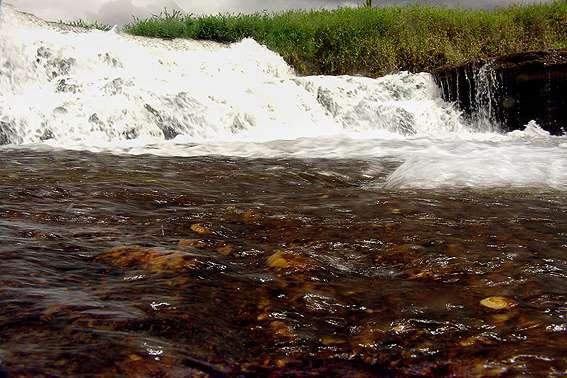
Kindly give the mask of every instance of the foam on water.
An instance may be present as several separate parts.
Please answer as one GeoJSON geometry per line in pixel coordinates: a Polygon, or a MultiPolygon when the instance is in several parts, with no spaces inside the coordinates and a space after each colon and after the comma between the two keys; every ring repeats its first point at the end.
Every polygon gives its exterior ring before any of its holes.
{"type": "Polygon", "coordinates": [[[463,122],[457,109],[442,100],[433,78],[428,74],[401,73],[377,79],[347,76],[337,77],[298,77],[281,57],[250,39],[230,45],[185,40],[163,41],[130,36],[115,32],[73,30],[52,25],[4,6],[0,34],[0,144],[30,148],[50,147],[120,153],[177,156],[222,155],[250,157],[351,158],[372,160],[382,158],[396,159],[404,163],[387,179],[386,188],[408,188],[523,186],[540,186],[563,190],[567,188],[566,166],[567,152],[565,137],[551,137],[533,123],[522,131],[505,134],[491,132],[486,120],[471,125],[463,122]]]}

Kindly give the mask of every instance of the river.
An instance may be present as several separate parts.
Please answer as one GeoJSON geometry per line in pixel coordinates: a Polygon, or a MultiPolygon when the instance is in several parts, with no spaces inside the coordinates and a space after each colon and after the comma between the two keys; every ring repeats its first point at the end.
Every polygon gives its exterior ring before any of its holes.
{"type": "Polygon", "coordinates": [[[524,130],[504,134],[496,123],[466,121],[452,104],[444,102],[431,75],[404,72],[377,79],[358,77],[298,77],[280,57],[251,40],[228,46],[192,41],[157,41],[110,32],[70,30],[52,25],[4,6],[0,28],[0,281],[0,376],[158,376],[563,376],[567,368],[565,340],[567,329],[567,136],[552,137],[532,122],[524,130]]]}

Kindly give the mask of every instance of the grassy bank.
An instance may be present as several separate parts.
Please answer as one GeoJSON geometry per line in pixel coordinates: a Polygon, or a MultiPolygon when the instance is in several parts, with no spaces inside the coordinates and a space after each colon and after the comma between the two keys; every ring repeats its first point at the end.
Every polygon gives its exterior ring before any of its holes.
{"type": "Polygon", "coordinates": [[[179,13],[164,13],[158,17],[135,21],[125,27],[125,31],[135,35],[165,38],[187,38],[211,40],[221,42],[234,42],[250,37],[282,55],[300,74],[362,74],[370,76],[377,76],[400,70],[427,71],[444,64],[457,64],[473,59],[531,50],[567,48],[567,1],[558,1],[552,4],[540,5],[518,6],[490,11],[457,9],[414,5],[399,7],[369,8],[344,8],[331,11],[292,11],[275,14],[233,15],[204,16],[196,17],[179,13]]]}

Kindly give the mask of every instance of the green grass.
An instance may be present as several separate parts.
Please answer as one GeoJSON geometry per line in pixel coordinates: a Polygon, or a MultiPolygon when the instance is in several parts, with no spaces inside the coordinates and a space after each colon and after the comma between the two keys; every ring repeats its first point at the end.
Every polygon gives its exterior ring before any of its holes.
{"type": "Polygon", "coordinates": [[[290,11],[274,14],[260,13],[249,15],[192,16],[176,12],[165,12],[158,16],[135,20],[123,29],[128,33],[141,36],[164,38],[187,38],[209,40],[221,42],[237,42],[248,36],[277,52],[301,74],[362,74],[370,76],[377,76],[401,70],[418,71],[430,71],[441,65],[462,63],[474,59],[484,58],[522,51],[567,48],[567,2],[562,0],[547,4],[516,6],[489,11],[414,5],[406,6],[373,8],[367,7],[311,11],[290,11]]]}
{"type": "Polygon", "coordinates": [[[57,23],[64,25],[78,28],[89,29],[94,29],[99,30],[108,31],[112,29],[112,26],[98,22],[99,21],[88,21],[82,20],[78,19],[80,20],[68,21],[61,21],[61,20],[57,23]]]}

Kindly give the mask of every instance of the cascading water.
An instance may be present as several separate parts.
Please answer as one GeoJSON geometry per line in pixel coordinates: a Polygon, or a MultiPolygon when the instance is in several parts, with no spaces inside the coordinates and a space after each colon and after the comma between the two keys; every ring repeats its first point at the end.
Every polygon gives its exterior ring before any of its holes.
{"type": "MultiPolygon", "coordinates": [[[[4,7],[0,31],[0,377],[106,377],[361,376],[563,376],[567,368],[565,352],[567,273],[567,137],[552,137],[532,121],[523,131],[499,132],[491,120],[491,86],[476,101],[482,108],[475,120],[461,115],[450,99],[444,101],[431,75],[404,72],[376,79],[360,77],[298,77],[280,57],[250,39],[231,45],[182,40],[163,41],[54,25],[4,7]]],[[[491,83],[489,69],[477,73],[491,83]]]]}
{"type": "Polygon", "coordinates": [[[51,29],[45,25],[16,24],[6,25],[2,45],[4,52],[5,82],[13,96],[2,105],[4,122],[18,126],[18,132],[6,138],[13,143],[35,143],[51,139],[57,143],[115,143],[134,139],[169,140],[179,137],[194,141],[228,139],[264,138],[269,139],[335,134],[344,131],[385,131],[404,134],[444,133],[461,128],[456,111],[439,99],[436,88],[429,75],[399,74],[377,80],[350,77],[336,78],[298,78],[280,57],[251,40],[228,46],[195,42],[162,42],[130,37],[113,32],[65,33],[51,29]]]}
{"type": "Polygon", "coordinates": [[[377,79],[358,77],[298,77],[281,57],[250,39],[229,46],[209,42],[153,40],[124,35],[116,32],[66,30],[4,7],[4,19],[0,27],[0,144],[31,147],[43,145],[73,149],[186,156],[214,154],[253,157],[285,156],[359,158],[392,157],[406,162],[387,184],[391,187],[483,186],[532,184],[564,188],[567,183],[564,175],[558,174],[566,165],[566,144],[564,138],[551,138],[533,125],[524,132],[505,134],[476,131],[491,129],[491,88],[496,83],[488,66],[477,74],[487,83],[486,91],[477,91],[477,104],[481,110],[473,123],[463,121],[458,110],[443,100],[431,75],[404,72],[377,79]],[[488,164],[494,167],[481,176],[475,173],[478,167],[488,164]],[[421,175],[426,175],[429,184],[423,185],[421,175]]]}
{"type": "Polygon", "coordinates": [[[498,122],[495,112],[495,93],[498,93],[499,88],[498,85],[499,81],[491,62],[488,62],[475,71],[473,80],[476,84],[476,90],[474,102],[475,113],[473,119],[479,124],[486,129],[495,126],[498,122]]]}

